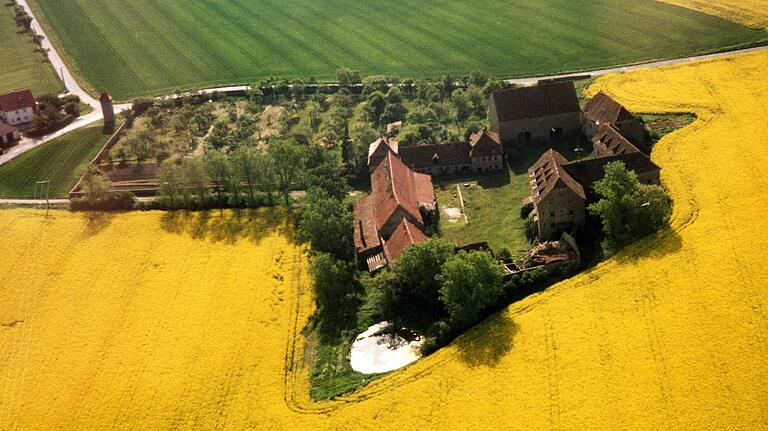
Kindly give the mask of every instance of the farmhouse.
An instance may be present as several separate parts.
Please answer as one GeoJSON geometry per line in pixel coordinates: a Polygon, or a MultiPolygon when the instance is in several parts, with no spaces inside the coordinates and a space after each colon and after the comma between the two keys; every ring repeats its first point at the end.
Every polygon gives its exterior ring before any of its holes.
{"type": "MultiPolygon", "coordinates": [[[[428,221],[436,210],[433,186],[430,176],[414,172],[405,165],[393,151],[387,150],[371,175],[371,194],[360,199],[354,207],[354,236],[355,248],[361,262],[365,262],[369,271],[374,271],[396,261],[404,249],[411,245],[420,243],[428,239],[424,231],[428,221]]],[[[382,148],[389,148],[385,139],[382,148]]]]}
{"type": "Polygon", "coordinates": [[[454,143],[404,147],[400,149],[397,142],[390,138],[382,137],[370,145],[368,163],[371,172],[375,169],[384,157],[391,151],[405,163],[410,169],[423,174],[438,175],[466,172],[485,172],[503,169],[503,149],[497,133],[485,130],[480,130],[470,136],[469,142],[458,142],[454,143]]]}
{"type": "Polygon", "coordinates": [[[18,140],[20,136],[19,131],[16,127],[11,126],[1,121],[0,122],[0,145],[8,145],[18,140]]]}
{"type": "Polygon", "coordinates": [[[36,102],[30,89],[18,92],[13,92],[8,94],[0,95],[0,120],[11,126],[15,126],[32,122],[34,114],[36,110],[36,102]]]}
{"type": "Polygon", "coordinates": [[[542,141],[577,136],[581,130],[581,112],[575,87],[572,81],[527,87],[509,89],[493,92],[490,97],[489,110],[489,117],[491,125],[491,130],[498,134],[502,142],[527,143],[533,141],[542,141]]]}
{"type": "Polygon", "coordinates": [[[586,136],[591,139],[599,130],[601,126],[605,125],[612,126],[630,141],[636,144],[641,145],[644,139],[644,126],[640,119],[636,117],[620,104],[603,92],[598,92],[586,105],[583,110],[584,118],[583,131],[586,136]]]}
{"type": "Polygon", "coordinates": [[[548,239],[565,230],[585,224],[587,202],[593,198],[592,185],[604,177],[606,164],[616,161],[622,161],[628,169],[634,171],[640,181],[645,184],[660,184],[660,168],[641,152],[609,126],[603,130],[610,139],[598,140],[597,144],[605,148],[597,150],[599,157],[575,162],[570,162],[557,151],[550,149],[529,169],[531,197],[525,201],[532,203],[534,207],[532,214],[539,238],[548,239]]]}

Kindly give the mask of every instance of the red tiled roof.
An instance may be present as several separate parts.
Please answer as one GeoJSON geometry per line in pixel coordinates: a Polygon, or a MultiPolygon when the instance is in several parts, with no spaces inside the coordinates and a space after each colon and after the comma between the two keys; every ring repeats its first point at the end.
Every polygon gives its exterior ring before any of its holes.
{"type": "Polygon", "coordinates": [[[504,122],[523,119],[543,117],[562,114],[579,112],[580,108],[573,81],[566,81],[557,83],[501,90],[492,93],[490,103],[494,105],[500,122],[504,122]]]}
{"type": "Polygon", "coordinates": [[[638,152],[640,151],[624,137],[612,126],[606,123],[601,123],[592,139],[593,144],[597,152],[601,156],[608,156],[638,152]]]}
{"type": "Polygon", "coordinates": [[[413,173],[414,177],[415,184],[416,190],[416,197],[419,204],[426,204],[431,205],[435,202],[435,198],[434,189],[432,181],[431,176],[427,174],[413,173]]]}
{"type": "Polygon", "coordinates": [[[396,140],[385,137],[381,137],[369,145],[368,160],[368,164],[370,165],[372,157],[376,155],[384,156],[382,152],[390,150],[397,154],[398,152],[399,143],[396,140]]]}
{"type": "Polygon", "coordinates": [[[481,157],[498,155],[502,153],[502,148],[498,133],[483,129],[471,135],[469,142],[470,146],[470,157],[481,157]]]}
{"type": "Polygon", "coordinates": [[[568,163],[567,159],[558,152],[552,149],[550,149],[540,157],[540,158],[528,171],[531,182],[532,196],[535,203],[537,203],[546,197],[549,193],[558,188],[567,187],[582,199],[586,199],[586,195],[584,189],[581,184],[570,175],[571,174],[562,167],[568,163]]]}
{"type": "Polygon", "coordinates": [[[18,129],[1,121],[0,122],[0,136],[3,136],[18,131],[18,129]]]}
{"type": "Polygon", "coordinates": [[[8,94],[0,95],[0,109],[5,112],[10,112],[18,109],[31,108],[35,109],[35,100],[31,91],[32,90],[24,90],[19,92],[13,92],[8,94]]]}
{"type": "Polygon", "coordinates": [[[446,166],[467,165],[471,164],[469,143],[465,142],[456,142],[458,143],[425,145],[404,147],[400,149],[399,154],[404,163],[405,163],[413,169],[419,169],[428,168],[436,165],[441,166],[446,166]]]}
{"type": "Polygon", "coordinates": [[[622,161],[628,170],[632,170],[637,174],[643,174],[656,171],[660,171],[660,167],[654,164],[648,156],[639,151],[635,152],[585,160],[564,164],[563,167],[575,180],[585,187],[591,187],[593,183],[603,178],[605,174],[605,165],[611,162],[618,161],[622,161]]]}
{"type": "Polygon", "coordinates": [[[635,118],[630,112],[612,98],[601,91],[597,94],[588,102],[584,108],[584,115],[589,119],[599,124],[605,123],[610,124],[614,124],[618,121],[630,120],[635,118]]]}
{"type": "Polygon", "coordinates": [[[371,197],[374,210],[374,219],[378,228],[383,227],[396,211],[400,207],[416,221],[423,224],[423,220],[420,213],[417,198],[415,182],[413,173],[393,152],[389,151],[384,159],[375,170],[371,176],[371,182],[372,190],[371,197]]]}
{"type": "Polygon", "coordinates": [[[354,225],[354,240],[356,251],[361,252],[375,248],[380,246],[381,244],[377,229],[374,220],[374,210],[372,206],[370,196],[365,196],[357,201],[354,207],[355,224],[354,225]]]}
{"type": "Polygon", "coordinates": [[[417,227],[404,217],[388,240],[384,244],[384,251],[387,259],[390,264],[395,262],[406,248],[412,245],[421,243],[427,240],[427,236],[417,227]]]}

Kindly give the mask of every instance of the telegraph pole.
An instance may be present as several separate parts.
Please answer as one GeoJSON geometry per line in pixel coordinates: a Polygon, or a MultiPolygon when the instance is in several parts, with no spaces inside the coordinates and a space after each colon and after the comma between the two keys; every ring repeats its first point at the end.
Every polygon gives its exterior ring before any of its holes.
{"type": "Polygon", "coordinates": [[[46,206],[48,210],[50,208],[49,195],[49,188],[50,180],[42,180],[35,183],[35,199],[37,199],[37,186],[40,185],[40,198],[42,199],[44,192],[45,196],[46,206]]]}

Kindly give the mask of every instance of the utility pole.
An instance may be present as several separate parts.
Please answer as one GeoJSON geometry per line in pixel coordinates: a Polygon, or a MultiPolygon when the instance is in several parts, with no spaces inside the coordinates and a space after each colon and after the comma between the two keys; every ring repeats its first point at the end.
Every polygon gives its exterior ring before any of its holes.
{"type": "Polygon", "coordinates": [[[37,192],[38,184],[40,187],[40,198],[42,199],[44,192],[45,196],[46,205],[47,209],[50,209],[49,194],[49,188],[50,180],[42,180],[35,183],[35,199],[37,199],[37,192]]]}

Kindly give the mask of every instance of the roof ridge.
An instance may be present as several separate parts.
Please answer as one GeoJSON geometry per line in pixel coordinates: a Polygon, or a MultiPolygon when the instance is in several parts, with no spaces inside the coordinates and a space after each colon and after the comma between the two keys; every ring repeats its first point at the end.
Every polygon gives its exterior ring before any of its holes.
{"type": "Polygon", "coordinates": [[[389,177],[390,184],[392,191],[392,193],[398,206],[402,206],[402,204],[399,197],[395,186],[394,173],[392,162],[392,153],[391,151],[387,153],[388,165],[390,174],[389,177]]]}

